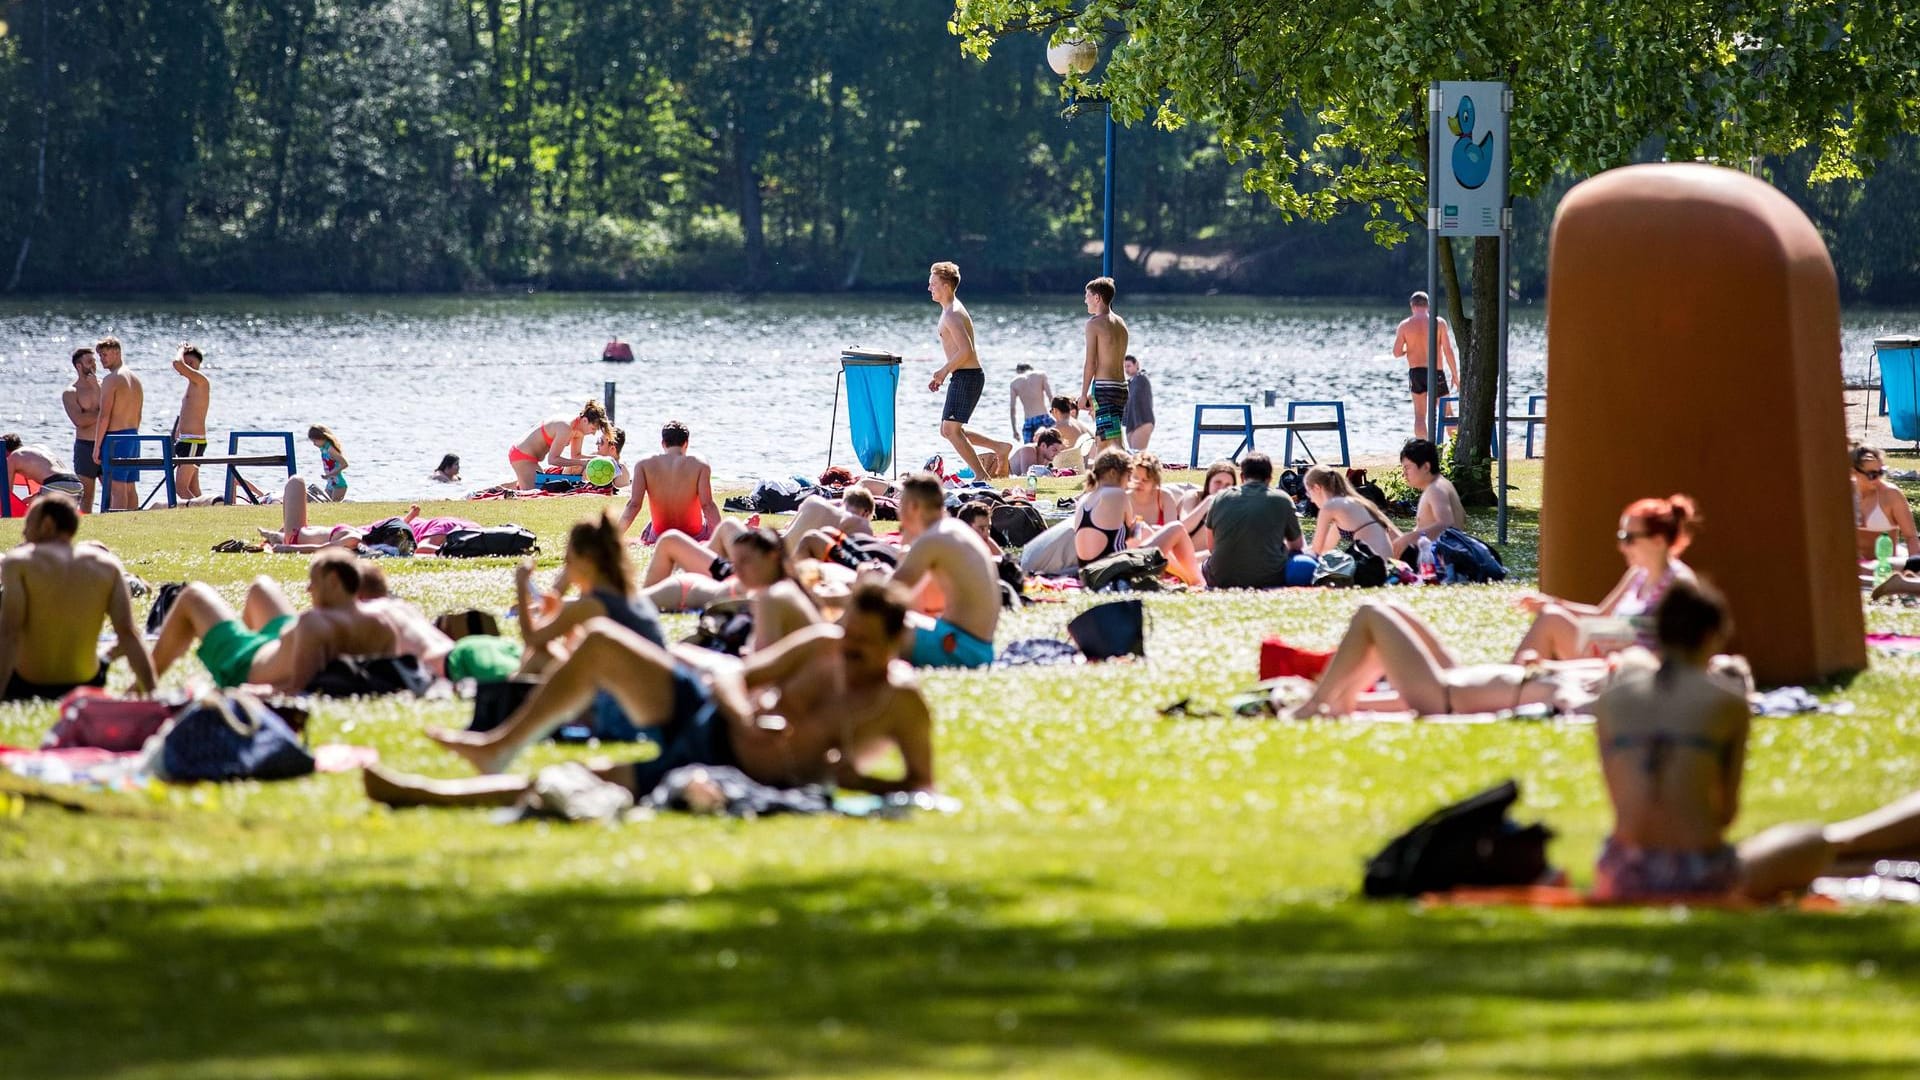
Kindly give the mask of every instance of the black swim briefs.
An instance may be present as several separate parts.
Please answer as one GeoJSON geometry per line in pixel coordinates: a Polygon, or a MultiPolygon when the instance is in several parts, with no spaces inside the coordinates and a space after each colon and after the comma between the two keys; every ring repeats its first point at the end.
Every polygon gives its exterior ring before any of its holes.
{"type": "MultiPolygon", "coordinates": [[[[1416,395],[1428,393],[1428,368],[1422,367],[1409,367],[1408,375],[1411,392],[1416,395]]],[[[1450,393],[1444,369],[1435,367],[1434,374],[1438,387],[1437,392],[1438,396],[1445,396],[1450,393]]]]}
{"type": "Polygon", "coordinates": [[[73,456],[76,473],[83,478],[97,479],[100,475],[100,464],[94,460],[94,440],[75,439],[73,446],[73,456]]]}
{"type": "Polygon", "coordinates": [[[941,417],[942,421],[954,421],[964,424],[969,422],[984,390],[985,382],[984,371],[978,367],[957,369],[949,376],[946,400],[941,417]]]}
{"type": "Polygon", "coordinates": [[[712,692],[694,671],[685,664],[676,664],[672,676],[673,703],[669,719],[659,729],[661,752],[656,758],[632,765],[632,789],[637,797],[644,798],[674,769],[688,765],[737,766],[727,720],[713,699],[712,692]]]}
{"type": "Polygon", "coordinates": [[[726,558],[722,556],[714,559],[709,567],[708,576],[715,581],[725,581],[732,577],[734,573],[733,564],[726,558]]]}

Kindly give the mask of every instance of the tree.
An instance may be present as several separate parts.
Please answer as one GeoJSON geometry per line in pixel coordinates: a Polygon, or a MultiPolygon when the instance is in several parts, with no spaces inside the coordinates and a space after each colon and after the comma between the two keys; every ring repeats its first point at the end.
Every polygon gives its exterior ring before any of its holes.
{"type": "MultiPolygon", "coordinates": [[[[1434,4],[1426,0],[1209,0],[957,0],[950,28],[979,59],[1006,35],[1045,31],[1057,42],[1079,35],[1111,43],[1100,76],[1072,79],[1067,91],[1106,98],[1118,118],[1171,130],[1193,122],[1211,129],[1230,158],[1247,165],[1243,181],[1290,217],[1325,220],[1347,206],[1365,207],[1374,239],[1389,246],[1407,240],[1425,205],[1426,87],[1439,78],[1504,80],[1516,93],[1511,129],[1512,195],[1536,192],[1560,170],[1586,174],[1629,162],[1651,140],[1673,158],[1718,160],[1746,167],[1763,155],[1813,151],[1815,180],[1858,176],[1886,150],[1893,135],[1920,127],[1920,81],[1914,63],[1920,23],[1909,6],[1845,0],[1484,0],[1471,4],[1434,4]],[[1315,119],[1320,133],[1304,139],[1286,121],[1297,110],[1315,119]]],[[[1471,254],[1473,317],[1464,317],[1451,248],[1441,251],[1456,323],[1463,336],[1462,416],[1454,479],[1471,501],[1490,502],[1489,457],[1496,389],[1497,240],[1481,238],[1471,254]]]]}

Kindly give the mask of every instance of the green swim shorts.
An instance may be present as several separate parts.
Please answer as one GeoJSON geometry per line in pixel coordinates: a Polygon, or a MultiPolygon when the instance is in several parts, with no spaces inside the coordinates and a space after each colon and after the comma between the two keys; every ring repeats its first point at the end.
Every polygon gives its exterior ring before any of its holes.
{"type": "Polygon", "coordinates": [[[511,678],[518,669],[524,653],[520,642],[495,636],[471,635],[457,640],[445,660],[445,670],[449,679],[456,681],[471,677],[479,683],[501,682],[511,678]]]}
{"type": "Polygon", "coordinates": [[[196,654],[220,688],[234,688],[247,682],[253,657],[268,643],[277,639],[297,619],[296,615],[283,615],[271,619],[259,630],[249,629],[241,620],[233,619],[217,624],[205,633],[196,654]]]}

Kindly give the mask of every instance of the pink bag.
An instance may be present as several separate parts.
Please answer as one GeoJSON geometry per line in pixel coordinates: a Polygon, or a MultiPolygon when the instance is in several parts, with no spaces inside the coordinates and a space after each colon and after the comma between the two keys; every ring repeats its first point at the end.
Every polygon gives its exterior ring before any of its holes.
{"type": "Polygon", "coordinates": [[[42,744],[44,749],[90,747],[119,752],[136,751],[181,709],[181,705],[150,699],[119,699],[96,687],[81,687],[61,698],[59,719],[42,744]]]}

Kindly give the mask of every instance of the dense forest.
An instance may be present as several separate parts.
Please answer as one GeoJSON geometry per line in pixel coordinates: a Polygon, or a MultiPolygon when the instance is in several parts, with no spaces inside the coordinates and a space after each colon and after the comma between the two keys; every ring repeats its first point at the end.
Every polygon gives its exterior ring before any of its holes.
{"type": "MultiPolygon", "coordinates": [[[[1103,119],[1093,108],[1068,116],[1039,38],[1010,42],[983,65],[962,55],[941,0],[660,0],[631,4],[575,0],[10,0],[0,41],[0,276],[9,291],[445,291],[503,286],[827,291],[917,284],[932,258],[959,260],[972,288],[1011,291],[1074,288],[1098,262],[1103,119]]],[[[1419,242],[1383,250],[1354,221],[1290,222],[1241,183],[1242,171],[1199,126],[1170,132],[1139,125],[1120,131],[1117,182],[1123,282],[1137,289],[1390,297],[1425,277],[1419,242]]],[[[1808,209],[1830,239],[1848,299],[1896,303],[1920,300],[1920,245],[1894,238],[1920,236],[1920,144],[1909,138],[1865,181],[1809,186],[1810,160],[1767,161],[1768,176],[1808,209]]],[[[1517,207],[1516,288],[1540,293],[1552,203],[1572,179],[1517,207]]]]}

